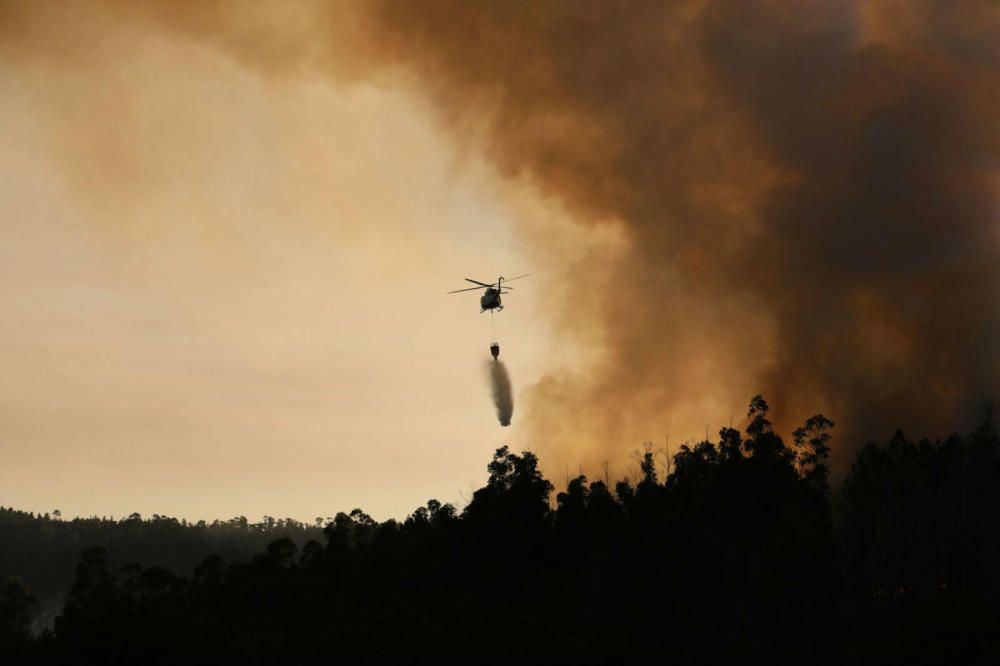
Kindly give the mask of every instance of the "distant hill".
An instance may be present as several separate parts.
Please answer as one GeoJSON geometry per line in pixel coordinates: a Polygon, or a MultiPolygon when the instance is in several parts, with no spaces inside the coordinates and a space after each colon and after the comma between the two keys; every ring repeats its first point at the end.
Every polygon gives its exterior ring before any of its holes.
{"type": "Polygon", "coordinates": [[[244,560],[261,551],[275,539],[287,537],[299,544],[322,537],[322,520],[312,526],[289,518],[283,519],[265,518],[259,522],[250,522],[242,516],[223,521],[189,523],[183,520],[157,515],[145,519],[137,513],[120,520],[94,517],[65,520],[50,514],[36,514],[0,506],[0,582],[15,576],[28,585],[37,599],[41,602],[67,594],[73,581],[75,567],[83,551],[100,546],[106,547],[109,567],[115,571],[128,564],[135,563],[145,567],[155,564],[179,573],[189,572],[210,554],[215,554],[227,561],[244,560]]]}

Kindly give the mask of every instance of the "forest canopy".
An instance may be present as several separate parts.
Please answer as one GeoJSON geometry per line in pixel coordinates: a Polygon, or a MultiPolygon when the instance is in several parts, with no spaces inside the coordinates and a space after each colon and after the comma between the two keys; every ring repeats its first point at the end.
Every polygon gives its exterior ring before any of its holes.
{"type": "Polygon", "coordinates": [[[359,509],[308,525],[290,521],[185,523],[159,516],[112,521],[68,521],[1,510],[7,580],[0,593],[0,639],[6,663],[443,663],[472,660],[489,663],[615,663],[652,658],[679,663],[946,663],[975,663],[1000,656],[997,506],[1000,441],[989,418],[971,434],[914,442],[898,431],[886,445],[869,444],[859,451],[847,477],[832,486],[827,465],[834,422],[815,415],[785,439],[772,429],[767,402],[759,395],[750,402],[746,429],[722,428],[716,440],[683,446],[667,460],[650,447],[638,454],[638,474],[630,480],[572,478],[559,493],[542,474],[535,454],[499,448],[488,465],[489,479],[463,510],[432,500],[402,521],[377,521],[359,509]],[[73,582],[50,623],[39,622],[38,591],[51,590],[60,575],[73,582]],[[63,559],[75,546],[82,548],[72,573],[63,559]]]}

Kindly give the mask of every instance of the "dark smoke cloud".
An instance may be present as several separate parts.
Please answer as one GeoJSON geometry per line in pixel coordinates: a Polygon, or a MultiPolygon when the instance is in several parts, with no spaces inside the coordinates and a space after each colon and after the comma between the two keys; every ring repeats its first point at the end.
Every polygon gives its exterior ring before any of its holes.
{"type": "Polygon", "coordinates": [[[489,377],[492,396],[500,425],[505,427],[510,425],[514,406],[510,377],[506,367],[500,360],[494,359],[487,362],[487,370],[489,377]]]}
{"type": "Polygon", "coordinates": [[[449,117],[488,119],[488,151],[505,173],[530,179],[544,193],[555,196],[583,223],[621,225],[631,246],[608,283],[600,306],[567,318],[572,325],[601,327],[608,345],[606,361],[582,381],[552,377],[530,395],[541,447],[568,447],[594,433],[607,441],[678,419],[690,423],[722,420],[760,390],[788,421],[822,409],[845,425],[849,438],[884,435],[895,425],[940,432],[960,425],[997,388],[1000,268],[996,219],[1000,148],[1000,13],[993,2],[858,3],[718,1],[684,3],[549,2],[545,3],[389,3],[378,18],[395,59],[413,68],[449,117]]]}
{"type": "MultiPolygon", "coordinates": [[[[994,2],[936,0],[897,2],[709,0],[678,2],[396,0],[372,3],[297,5],[293,17],[262,2],[250,13],[244,3],[126,3],[118,13],[193,39],[207,40],[271,76],[310,71],[350,78],[379,77],[410,82],[429,96],[452,132],[477,141],[502,174],[529,183],[585,226],[616,228],[627,241],[623,254],[601,270],[608,279],[585,298],[568,299],[557,318],[566,333],[604,344],[600,363],[577,377],[550,376],[529,392],[534,445],[550,464],[598,460],[676,427],[675,441],[740,411],[750,395],[764,391],[784,426],[820,410],[840,423],[841,451],[900,424],[919,431],[942,432],[963,424],[984,397],[997,395],[1000,261],[996,220],[1000,162],[1000,11],[994,2]]],[[[582,261],[569,277],[585,279],[595,267],[582,261]]]]}

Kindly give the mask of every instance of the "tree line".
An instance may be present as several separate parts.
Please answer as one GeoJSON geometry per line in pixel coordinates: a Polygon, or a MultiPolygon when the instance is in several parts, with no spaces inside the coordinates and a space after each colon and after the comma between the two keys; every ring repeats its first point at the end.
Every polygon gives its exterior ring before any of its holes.
{"type": "Polygon", "coordinates": [[[124,518],[99,517],[63,519],[59,510],[37,514],[0,506],[0,575],[0,582],[16,576],[29,586],[38,604],[64,597],[72,585],[75,565],[83,550],[99,545],[106,546],[108,553],[108,565],[116,569],[130,563],[157,564],[174,571],[189,571],[204,559],[207,553],[216,553],[228,560],[247,559],[277,538],[288,537],[299,543],[322,538],[322,527],[333,519],[317,517],[311,525],[294,519],[265,516],[259,522],[251,522],[244,515],[224,520],[190,522],[156,514],[146,518],[136,512],[124,518]]]}
{"type": "Polygon", "coordinates": [[[49,630],[31,632],[32,592],[17,578],[0,590],[0,647],[7,663],[197,664],[346,663],[620,663],[640,660],[679,663],[995,663],[1000,614],[997,511],[1000,506],[1000,441],[989,419],[970,434],[913,442],[898,432],[886,445],[861,448],[842,484],[831,490],[828,464],[832,422],[817,414],[785,440],[772,427],[763,397],[751,400],[746,429],[722,428],[717,441],[681,447],[664,476],[649,449],[640,456],[640,475],[614,483],[577,476],[559,494],[540,472],[536,455],[499,448],[488,465],[489,479],[463,510],[432,500],[402,521],[377,522],[358,508],[321,524],[273,539],[251,557],[229,559],[213,552],[190,569],[173,568],[152,560],[121,565],[115,543],[86,549],[79,558],[69,595],[49,630]]]}

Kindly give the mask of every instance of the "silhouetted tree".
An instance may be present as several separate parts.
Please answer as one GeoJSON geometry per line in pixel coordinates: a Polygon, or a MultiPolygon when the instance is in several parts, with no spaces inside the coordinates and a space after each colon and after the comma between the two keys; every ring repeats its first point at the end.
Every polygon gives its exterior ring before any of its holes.
{"type": "Polygon", "coordinates": [[[745,432],[723,427],[717,440],[681,445],[662,479],[651,446],[638,454],[639,474],[614,485],[577,476],[549,503],[554,487],[541,475],[535,455],[498,448],[487,467],[489,479],[462,512],[432,499],[401,521],[378,522],[359,508],[305,526],[271,517],[255,525],[244,518],[192,525],[162,516],[76,523],[0,509],[0,529],[9,534],[76,534],[89,524],[111,537],[108,548],[84,548],[69,595],[52,631],[30,635],[31,593],[17,580],[0,591],[0,654],[11,663],[271,664],[476,662],[497,663],[617,663],[665,660],[675,663],[992,663],[1000,653],[1000,575],[995,566],[1000,549],[996,518],[1000,503],[1000,442],[989,420],[969,435],[915,443],[899,432],[884,446],[864,446],[837,494],[829,491],[830,420],[818,414],[794,431],[789,448],[769,422],[767,401],[757,395],[750,403],[745,432]],[[207,542],[190,578],[140,557],[125,566],[108,564],[116,547],[131,552],[143,537],[162,547],[164,536],[209,535],[212,531],[249,538],[270,535],[252,557],[220,557],[207,542]]]}

